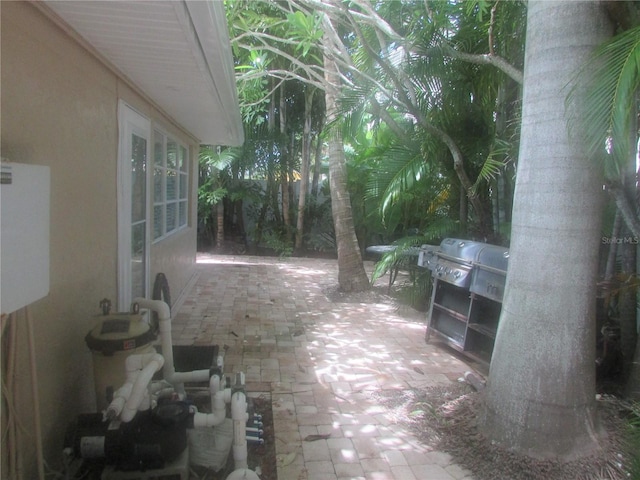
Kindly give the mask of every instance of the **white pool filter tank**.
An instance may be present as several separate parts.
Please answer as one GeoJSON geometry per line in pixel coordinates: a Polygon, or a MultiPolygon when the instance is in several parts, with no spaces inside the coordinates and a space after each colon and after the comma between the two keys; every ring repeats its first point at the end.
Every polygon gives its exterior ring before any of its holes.
{"type": "Polygon", "coordinates": [[[126,379],[125,361],[131,354],[141,354],[156,353],[152,344],[157,338],[150,326],[139,313],[123,313],[109,314],[107,308],[104,314],[96,317],[96,324],[84,339],[92,353],[97,411],[102,411],[108,407],[116,390],[125,383],[126,379]]]}

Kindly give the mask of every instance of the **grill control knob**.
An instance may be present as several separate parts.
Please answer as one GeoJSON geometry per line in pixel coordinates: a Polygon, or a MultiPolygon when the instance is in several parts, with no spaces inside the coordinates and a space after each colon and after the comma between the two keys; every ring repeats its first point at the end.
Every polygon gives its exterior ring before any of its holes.
{"type": "Polygon", "coordinates": [[[461,272],[458,270],[453,273],[455,274],[453,274],[456,279],[460,277],[461,276],[461,272]]]}

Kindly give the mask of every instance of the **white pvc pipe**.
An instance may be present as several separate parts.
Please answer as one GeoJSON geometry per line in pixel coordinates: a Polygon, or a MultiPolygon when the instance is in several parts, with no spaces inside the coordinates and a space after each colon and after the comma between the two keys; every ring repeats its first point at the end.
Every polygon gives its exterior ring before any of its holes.
{"type": "Polygon", "coordinates": [[[260,477],[253,471],[247,468],[242,469],[237,469],[232,472],[225,480],[260,480],[260,477]]]}
{"type": "Polygon", "coordinates": [[[174,372],[169,381],[171,383],[174,385],[184,384],[190,382],[205,382],[209,381],[211,371],[208,369],[203,369],[201,370],[196,370],[188,372],[174,372]]]}
{"type": "Polygon", "coordinates": [[[146,308],[156,312],[159,320],[159,330],[163,355],[165,359],[163,374],[164,379],[173,385],[179,395],[183,397],[187,394],[184,389],[184,383],[189,382],[204,382],[209,380],[209,370],[198,370],[191,372],[184,372],[176,373],[174,364],[172,338],[171,314],[169,306],[163,301],[159,300],[151,300],[140,297],[133,299],[141,308],[146,308]]]}
{"type": "Polygon", "coordinates": [[[221,377],[217,374],[216,374],[212,376],[211,377],[209,381],[209,387],[211,395],[212,396],[213,396],[220,390],[221,390],[222,381],[221,377]]]}
{"type": "Polygon", "coordinates": [[[114,393],[114,397],[110,404],[107,408],[102,419],[107,420],[114,420],[119,416],[123,409],[126,401],[129,397],[131,393],[133,386],[133,381],[126,383],[122,386],[114,393]]]}
{"type": "Polygon", "coordinates": [[[220,378],[216,375],[211,377],[210,381],[211,403],[211,407],[212,413],[202,413],[198,412],[194,414],[194,428],[204,428],[213,427],[221,424],[226,419],[226,404],[231,402],[231,389],[220,389],[220,378]]]}
{"type": "Polygon", "coordinates": [[[143,355],[132,355],[126,358],[127,371],[134,366],[142,366],[137,375],[130,394],[124,406],[120,415],[120,419],[124,422],[130,422],[140,407],[148,409],[150,405],[150,401],[144,399],[148,396],[148,388],[154,374],[161,369],[164,363],[164,359],[162,355],[156,354],[147,354],[143,355]],[[141,358],[132,358],[133,357],[143,357],[141,358]]]}
{"type": "Polygon", "coordinates": [[[158,300],[152,300],[141,297],[136,297],[133,301],[138,304],[141,308],[146,308],[158,313],[160,335],[161,337],[162,354],[165,359],[165,363],[163,369],[164,378],[171,383],[169,379],[175,371],[172,346],[171,329],[171,314],[169,306],[164,301],[158,300]]]}
{"type": "Polygon", "coordinates": [[[247,459],[246,425],[248,418],[246,398],[244,392],[236,392],[231,399],[231,409],[233,424],[233,430],[234,434],[233,441],[233,451],[234,463],[236,470],[248,468],[247,459]]]}
{"type": "Polygon", "coordinates": [[[128,379],[130,375],[137,376],[140,370],[144,369],[150,362],[155,361],[160,363],[160,368],[164,362],[164,357],[157,353],[148,353],[144,354],[133,354],[129,356],[125,359],[125,369],[128,379]]]}

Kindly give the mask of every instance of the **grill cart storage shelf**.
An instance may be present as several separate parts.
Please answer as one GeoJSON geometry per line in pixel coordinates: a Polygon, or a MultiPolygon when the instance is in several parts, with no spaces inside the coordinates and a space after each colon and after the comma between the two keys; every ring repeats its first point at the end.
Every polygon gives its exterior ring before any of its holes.
{"type": "Polygon", "coordinates": [[[490,361],[499,320],[504,289],[509,253],[506,248],[488,244],[459,239],[448,238],[443,240],[438,249],[434,250],[432,246],[424,246],[419,257],[418,264],[431,270],[433,278],[433,286],[427,324],[426,341],[433,335],[442,339],[452,347],[479,362],[488,365],[490,361]]]}

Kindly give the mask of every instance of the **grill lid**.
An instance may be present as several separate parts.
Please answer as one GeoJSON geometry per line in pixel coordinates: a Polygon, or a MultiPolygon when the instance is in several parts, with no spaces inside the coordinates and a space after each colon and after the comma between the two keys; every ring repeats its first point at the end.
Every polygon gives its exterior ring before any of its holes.
{"type": "Polygon", "coordinates": [[[431,270],[434,277],[441,280],[463,288],[468,288],[473,292],[501,301],[508,263],[509,251],[504,247],[473,241],[455,238],[446,238],[441,243],[439,248],[426,245],[421,246],[418,264],[431,270]]]}
{"type": "Polygon", "coordinates": [[[499,270],[506,274],[507,268],[508,267],[509,251],[507,248],[495,245],[485,245],[478,253],[476,260],[477,265],[481,267],[481,268],[486,267],[499,270]]]}
{"type": "Polygon", "coordinates": [[[449,259],[472,263],[472,262],[476,261],[477,256],[480,251],[488,245],[480,242],[454,238],[447,238],[441,241],[439,255],[445,257],[449,257],[449,259]]]}

